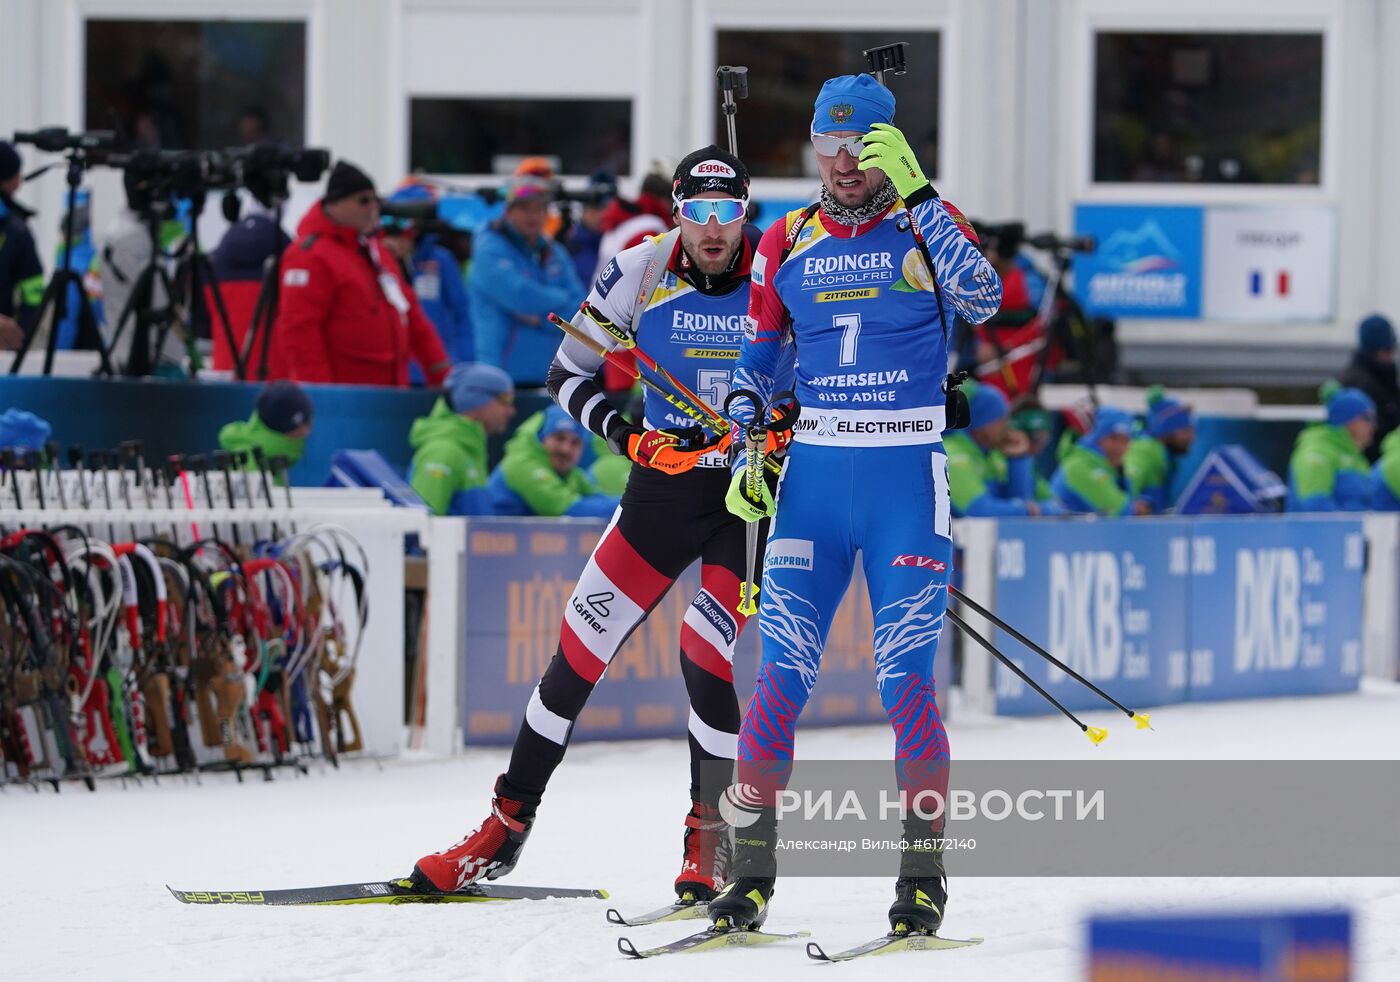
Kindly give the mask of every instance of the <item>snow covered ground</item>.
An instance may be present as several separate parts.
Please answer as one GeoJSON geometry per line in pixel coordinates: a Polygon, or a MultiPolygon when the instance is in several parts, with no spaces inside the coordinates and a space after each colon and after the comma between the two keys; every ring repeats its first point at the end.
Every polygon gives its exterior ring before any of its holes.
{"type": "MultiPolygon", "coordinates": [[[[799,944],[629,962],[615,952],[616,936],[625,932],[640,948],[666,942],[702,925],[695,922],[620,930],[603,920],[609,902],[630,913],[664,903],[677,862],[681,818],[686,808],[685,746],[680,740],[577,746],[558,773],[513,883],[606,887],[612,900],[463,905],[296,908],[184,907],[163,886],[230,889],[325,884],[403,874],[421,853],[450,844],[484,815],[491,781],[505,763],[505,751],[474,751],[456,759],[362,764],[267,782],[205,777],[201,787],[180,780],[57,794],[9,788],[0,798],[0,979],[323,979],[690,980],[710,975],[779,980],[829,972],[859,980],[906,970],[940,980],[1082,980],[1085,919],[1094,912],[1190,910],[1285,905],[1349,905],[1357,915],[1357,979],[1372,982],[1400,978],[1400,881],[1393,879],[955,879],[945,934],[987,936],[980,949],[896,956],[836,967],[808,963],[799,944]]],[[[1400,757],[1400,685],[1368,683],[1361,695],[1175,707],[1154,714],[1155,732],[1138,733],[1120,715],[1089,714],[1088,722],[1114,730],[1098,749],[1063,720],[956,719],[951,731],[955,756],[964,758],[1245,759],[1371,759],[1400,757]]],[[[845,948],[882,932],[891,886],[886,880],[780,880],[770,925],[774,931],[807,927],[828,950],[845,948]]],[[[884,728],[808,731],[799,737],[800,757],[863,758],[889,755],[892,740],[884,728]]]]}

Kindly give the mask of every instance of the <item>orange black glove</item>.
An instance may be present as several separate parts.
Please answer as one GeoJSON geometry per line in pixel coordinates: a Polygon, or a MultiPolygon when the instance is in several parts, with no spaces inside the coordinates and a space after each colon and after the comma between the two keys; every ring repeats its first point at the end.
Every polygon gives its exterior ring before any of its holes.
{"type": "Polygon", "coordinates": [[[717,438],[698,427],[675,428],[656,430],[645,430],[635,427],[627,427],[610,442],[616,450],[642,466],[656,469],[668,474],[677,474],[692,470],[701,456],[728,443],[727,438],[717,438]]]}

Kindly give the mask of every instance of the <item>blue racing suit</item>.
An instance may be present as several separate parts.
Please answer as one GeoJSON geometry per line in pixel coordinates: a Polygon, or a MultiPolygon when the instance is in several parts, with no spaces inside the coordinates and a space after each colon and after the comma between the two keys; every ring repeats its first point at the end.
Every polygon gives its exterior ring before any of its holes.
{"type": "Polygon", "coordinates": [[[766,231],[753,266],[748,332],[735,374],[735,386],[770,398],[776,380],[795,362],[795,392],[803,408],[777,492],[777,515],[764,558],[760,605],[761,655],[755,689],[742,721],[738,754],[740,761],[790,761],[795,723],[815,684],[825,640],[860,551],[874,614],[875,682],[896,736],[896,760],[947,761],[948,741],[934,698],[933,663],[945,611],[952,553],[948,484],[943,444],[947,333],[958,317],[981,324],[1000,307],[1001,280],[978,250],[968,221],[926,187],[862,226],[841,225],[821,211],[804,220],[804,211],[791,212],[766,231]],[[925,234],[941,291],[942,314],[928,266],[910,231],[910,211],[925,234]]]}

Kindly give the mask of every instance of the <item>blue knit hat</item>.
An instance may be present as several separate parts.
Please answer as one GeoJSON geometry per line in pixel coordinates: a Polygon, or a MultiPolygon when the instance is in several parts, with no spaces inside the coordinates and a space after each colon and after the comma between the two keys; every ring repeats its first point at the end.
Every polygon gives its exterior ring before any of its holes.
{"type": "Polygon", "coordinates": [[[1394,328],[1389,320],[1380,314],[1373,314],[1361,320],[1358,331],[1358,340],[1360,351],[1368,353],[1374,353],[1379,351],[1395,349],[1397,345],[1397,336],[1394,328]]]}
{"type": "Polygon", "coordinates": [[[444,388],[451,408],[458,413],[469,412],[514,389],[512,378],[501,368],[481,362],[468,362],[455,365],[444,380],[444,388]]]}
{"type": "Polygon", "coordinates": [[[17,409],[9,409],[0,415],[0,448],[17,448],[42,449],[51,434],[51,427],[48,422],[29,412],[17,409]]]}
{"type": "Polygon", "coordinates": [[[894,95],[867,73],[829,78],[823,85],[815,102],[811,131],[820,134],[841,131],[869,131],[873,123],[889,123],[893,120],[896,104],[894,95]]]}
{"type": "Polygon", "coordinates": [[[550,436],[560,432],[575,432],[581,439],[586,437],[588,431],[576,420],[560,407],[552,404],[546,411],[540,427],[538,436],[541,441],[550,436]]]}
{"type": "Polygon", "coordinates": [[[1101,406],[1096,410],[1093,427],[1083,439],[1083,442],[1096,446],[1104,437],[1119,435],[1131,435],[1133,428],[1133,416],[1125,410],[1110,406],[1101,406]]]}
{"type": "Polygon", "coordinates": [[[1356,418],[1364,416],[1375,417],[1375,404],[1370,397],[1359,389],[1342,387],[1334,381],[1323,384],[1320,390],[1320,396],[1327,409],[1327,423],[1333,426],[1342,426],[1356,418]]]}
{"type": "Polygon", "coordinates": [[[970,417],[969,429],[976,429],[993,423],[1006,417],[1009,413],[1009,404],[1005,395],[993,385],[966,382],[962,388],[969,401],[970,417]]]}
{"type": "Polygon", "coordinates": [[[256,402],[255,411],[260,420],[269,428],[280,433],[290,433],[313,419],[313,405],[308,395],[297,383],[289,380],[280,380],[268,383],[260,393],[256,402]]]}
{"type": "Polygon", "coordinates": [[[1146,429],[1148,435],[1160,439],[1180,430],[1192,427],[1194,423],[1191,409],[1179,401],[1168,397],[1161,386],[1152,386],[1147,393],[1148,411],[1146,429]]]}

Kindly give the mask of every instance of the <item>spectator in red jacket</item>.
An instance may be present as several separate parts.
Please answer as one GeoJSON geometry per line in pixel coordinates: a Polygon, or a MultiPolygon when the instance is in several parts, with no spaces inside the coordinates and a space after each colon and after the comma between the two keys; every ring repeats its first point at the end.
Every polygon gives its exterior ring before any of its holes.
{"type": "Polygon", "coordinates": [[[438,386],[451,366],[443,345],[379,235],[380,205],[371,178],[343,159],[332,170],[324,198],[307,213],[298,226],[298,240],[283,254],[280,299],[274,334],[282,338],[293,379],[303,382],[407,387],[410,360],[418,362],[430,386],[438,386]]]}

